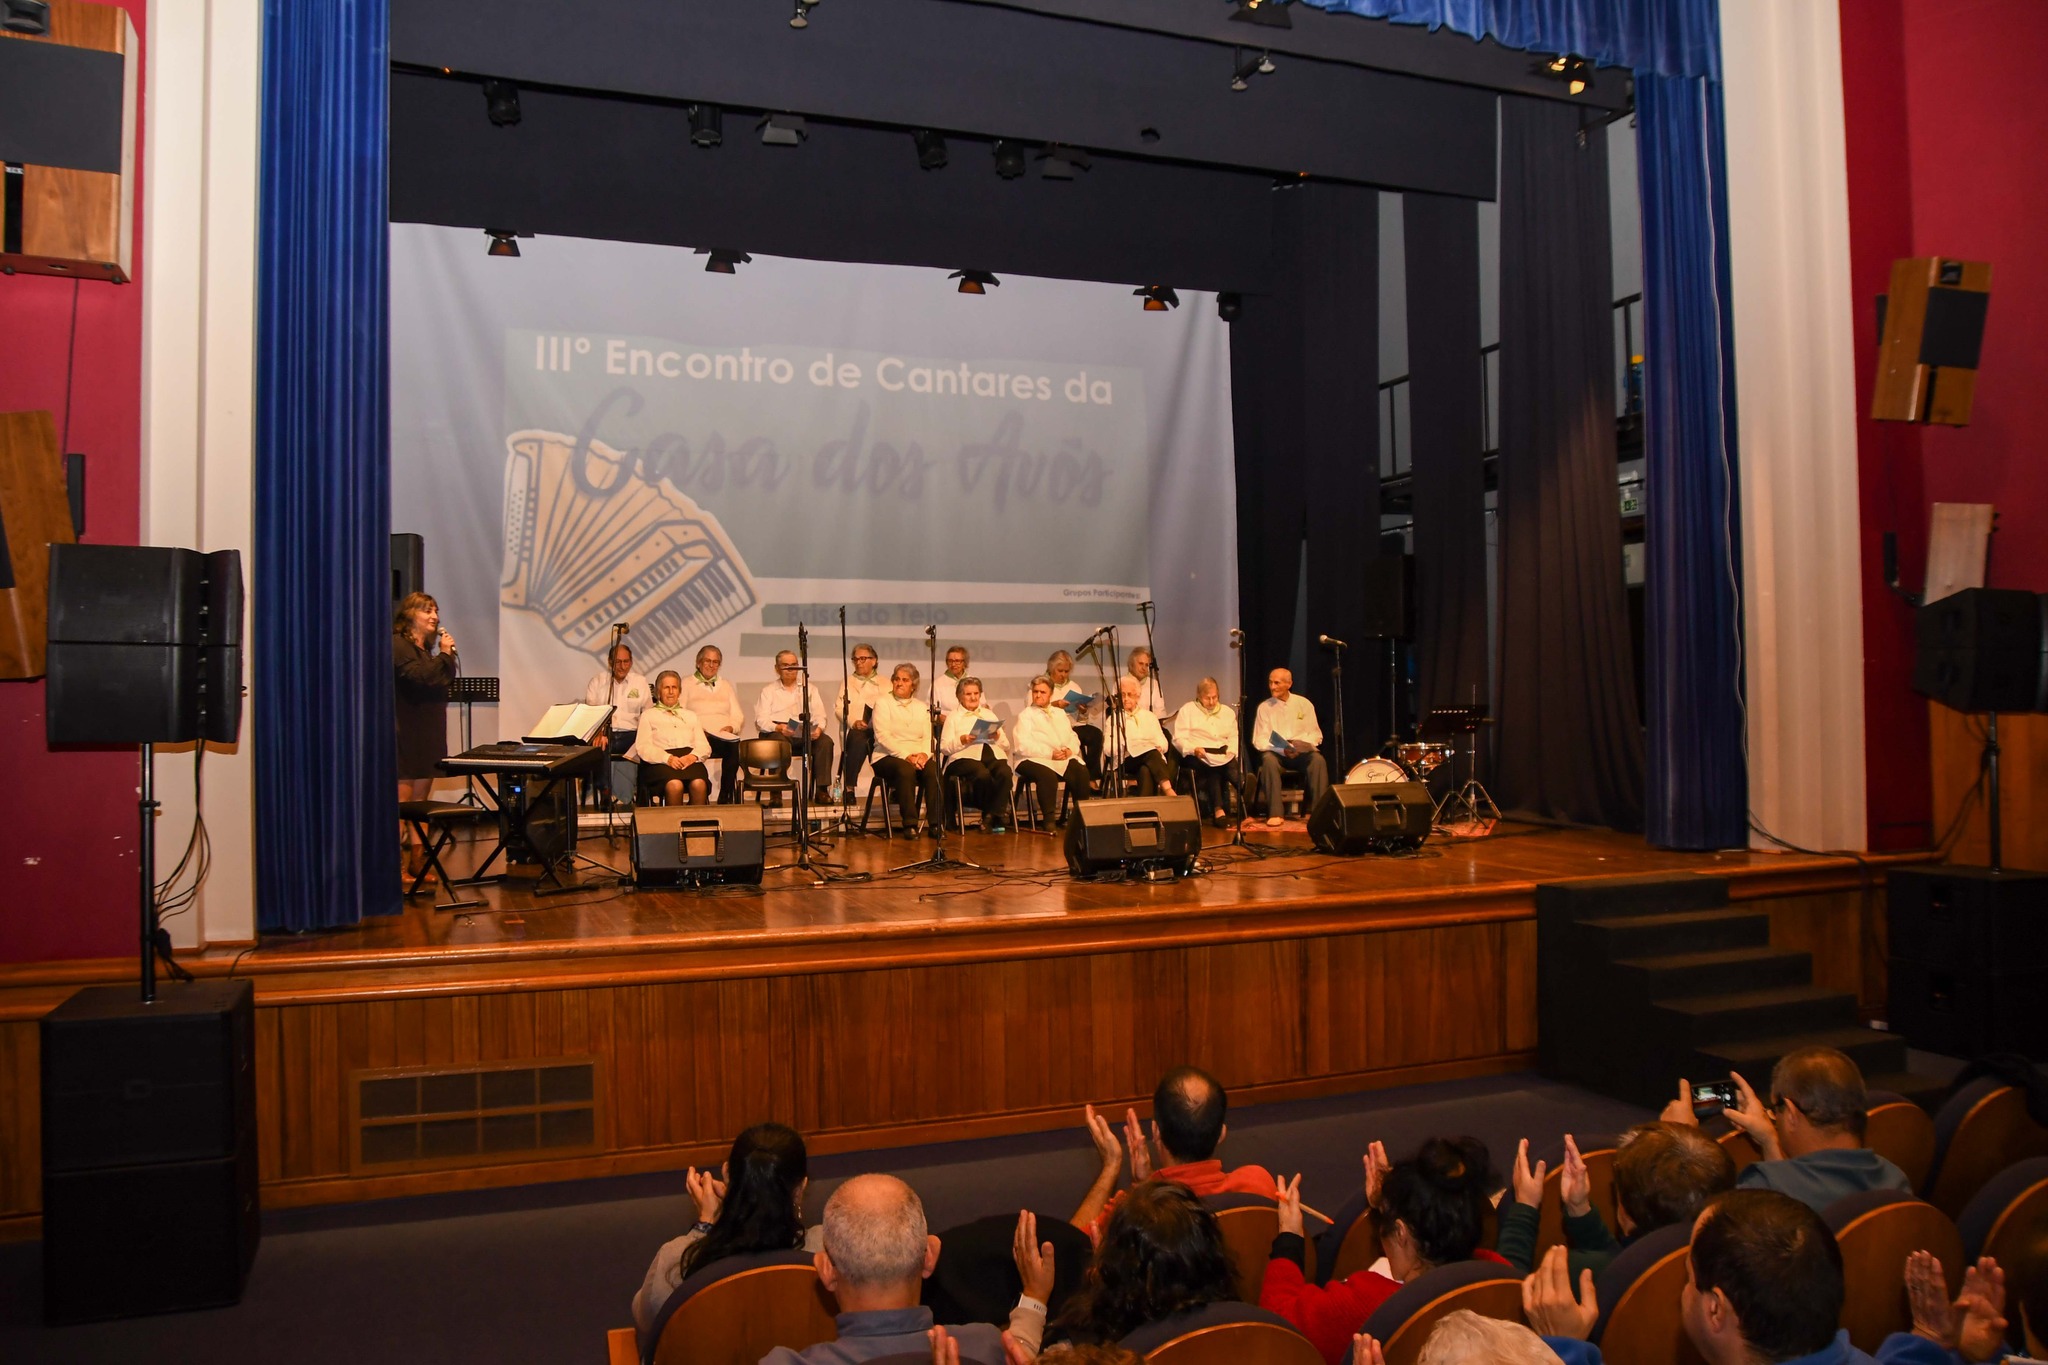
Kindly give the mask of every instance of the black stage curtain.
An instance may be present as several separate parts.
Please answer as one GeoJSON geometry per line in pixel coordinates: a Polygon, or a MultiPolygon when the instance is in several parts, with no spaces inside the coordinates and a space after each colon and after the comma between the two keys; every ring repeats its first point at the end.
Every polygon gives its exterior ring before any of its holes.
{"type": "Polygon", "coordinates": [[[1404,195],[1404,217],[1415,571],[1415,635],[1420,710],[1490,701],[1486,629],[1488,598],[1485,528],[1477,201],[1412,192],[1404,195]]]}
{"type": "Polygon", "coordinates": [[[1307,665],[1295,688],[1315,702],[1325,728],[1325,756],[1336,767],[1332,654],[1313,643],[1319,633],[1351,642],[1344,681],[1346,762],[1377,748],[1383,688],[1372,650],[1364,640],[1363,567],[1378,545],[1378,201],[1375,189],[1312,184],[1274,194],[1273,294],[1248,298],[1232,336],[1233,401],[1238,489],[1240,594],[1246,641],[1246,690],[1253,705],[1265,694],[1265,673],[1289,658],[1303,540],[1308,544],[1307,665]]]}
{"type": "Polygon", "coordinates": [[[1499,728],[1493,794],[1504,809],[1546,819],[1639,831],[1642,823],[1643,741],[1634,695],[1617,503],[1612,287],[1605,138],[1600,127],[1582,132],[1579,111],[1561,103],[1510,96],[1502,99],[1501,244],[1501,446],[1498,487],[1500,566],[1499,728]]]}

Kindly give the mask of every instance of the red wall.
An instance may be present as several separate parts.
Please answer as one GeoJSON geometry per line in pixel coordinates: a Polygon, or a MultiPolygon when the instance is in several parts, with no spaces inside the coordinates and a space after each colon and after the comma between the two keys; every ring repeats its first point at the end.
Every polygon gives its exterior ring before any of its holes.
{"type": "Polygon", "coordinates": [[[1894,257],[1942,255],[1990,261],[1994,287],[1970,428],[1911,428],[1861,419],[1859,434],[1864,574],[1867,767],[1872,847],[1889,848],[1926,844],[1954,814],[1931,809],[1926,702],[1910,691],[1911,615],[1882,584],[1880,536],[1888,528],[1900,532],[1902,581],[1916,590],[1923,579],[1928,505],[1935,501],[1990,502],[2000,513],[1989,578],[1993,585],[2048,591],[2048,343],[2038,321],[2048,313],[2048,191],[2040,167],[2048,139],[2048,86],[2037,67],[2048,46],[2048,6],[2037,0],[1843,0],[1841,17],[1859,406],[1867,413],[1876,352],[1872,298],[1884,290],[1894,257]]]}
{"type": "MultiPolygon", "coordinates": [[[[131,953],[139,901],[136,864],[138,759],[132,750],[51,751],[44,740],[44,684],[40,680],[0,682],[0,930],[0,962],[131,953]]],[[[70,410],[68,451],[86,455],[87,541],[134,544],[139,528],[139,454],[141,390],[142,242],[141,156],[139,144],[135,182],[135,283],[120,285],[23,275],[0,277],[0,411],[48,409],[63,436],[68,379],[70,410]],[[76,305],[76,351],[69,344],[76,305]]],[[[147,0],[126,0],[138,36],[143,33],[147,0]]]]}

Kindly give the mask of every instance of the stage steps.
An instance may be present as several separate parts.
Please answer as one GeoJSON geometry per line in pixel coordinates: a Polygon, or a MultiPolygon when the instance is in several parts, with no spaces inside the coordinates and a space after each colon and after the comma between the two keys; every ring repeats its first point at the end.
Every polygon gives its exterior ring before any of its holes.
{"type": "Polygon", "coordinates": [[[1771,946],[1769,912],[1730,905],[1726,878],[1682,874],[1550,883],[1536,887],[1538,926],[1539,1058],[1544,1075],[1655,1108],[1672,1097],[1680,1075],[1696,1082],[1721,1079],[1738,1070],[1762,1094],[1777,1059],[1803,1046],[1833,1046],[1857,1060],[1871,1088],[1895,1090],[1918,1097],[1940,1091],[1938,1082],[1909,1074],[1905,1039],[1861,1025],[1854,995],[1814,985],[1811,954],[1771,946]]]}

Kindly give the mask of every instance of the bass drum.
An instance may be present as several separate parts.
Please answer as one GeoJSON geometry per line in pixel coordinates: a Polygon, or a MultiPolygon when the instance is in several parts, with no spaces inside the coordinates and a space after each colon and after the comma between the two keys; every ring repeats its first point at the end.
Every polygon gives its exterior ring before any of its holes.
{"type": "Polygon", "coordinates": [[[1345,779],[1345,784],[1384,784],[1409,782],[1417,780],[1411,770],[1398,760],[1379,756],[1375,756],[1361,761],[1350,769],[1345,779]]]}

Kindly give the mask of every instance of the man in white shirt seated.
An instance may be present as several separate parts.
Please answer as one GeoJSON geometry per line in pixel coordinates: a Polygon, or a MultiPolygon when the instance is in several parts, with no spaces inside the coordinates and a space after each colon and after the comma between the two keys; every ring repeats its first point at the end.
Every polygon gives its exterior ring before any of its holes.
{"type": "Polygon", "coordinates": [[[815,686],[804,687],[797,653],[784,649],[775,656],[776,680],[763,688],[756,705],[755,722],[761,737],[778,737],[789,741],[793,754],[806,757],[806,779],[817,799],[828,799],[834,743],[824,727],[830,717],[815,686]],[[807,730],[804,723],[806,709],[810,722],[807,730]]]}
{"type": "Polygon", "coordinates": [[[1006,738],[996,713],[984,704],[982,681],[972,676],[961,679],[956,688],[956,708],[944,718],[940,742],[941,755],[946,774],[964,781],[966,795],[982,813],[983,832],[1004,833],[1013,823],[1011,816],[1012,775],[1006,738]],[[974,734],[979,723],[984,737],[977,740],[974,734]]]}
{"type": "Polygon", "coordinates": [[[1268,828],[1282,825],[1281,773],[1287,769],[1303,774],[1305,790],[1304,815],[1313,810],[1328,787],[1327,765],[1317,749],[1323,737],[1313,705],[1307,698],[1292,694],[1292,674],[1287,668],[1275,668],[1269,675],[1269,699],[1259,705],[1254,721],[1252,744],[1260,756],[1260,782],[1266,803],[1268,828]]]}
{"type": "Polygon", "coordinates": [[[722,653],[716,646],[706,645],[697,652],[695,674],[681,682],[681,705],[696,715],[706,736],[712,756],[722,761],[718,800],[724,802],[732,800],[737,776],[737,744],[742,735],[745,716],[736,691],[730,680],[720,676],[722,653]]]}
{"type": "Polygon", "coordinates": [[[1228,792],[1237,785],[1238,725],[1235,709],[1221,704],[1217,680],[1206,677],[1199,683],[1194,700],[1183,706],[1174,718],[1172,742],[1182,756],[1182,779],[1218,827],[1227,823],[1228,792]]]}
{"type": "Polygon", "coordinates": [[[963,646],[952,646],[945,651],[945,673],[938,679],[935,699],[940,718],[948,717],[959,707],[958,686],[966,676],[969,665],[969,651],[963,646]]]}
{"type": "Polygon", "coordinates": [[[1155,714],[1140,703],[1141,685],[1137,678],[1126,676],[1121,680],[1119,688],[1120,716],[1111,718],[1112,725],[1121,719],[1126,757],[1122,765],[1123,774],[1137,779],[1139,796],[1176,795],[1168,755],[1168,741],[1155,714]]]}
{"type": "Polygon", "coordinates": [[[907,837],[921,831],[914,829],[914,804],[920,788],[923,793],[927,824],[934,826],[943,818],[943,790],[940,764],[936,757],[929,705],[919,694],[920,672],[914,665],[902,662],[891,673],[891,693],[876,705],[873,721],[876,781],[887,783],[894,794],[900,814],[898,829],[907,837]]]}
{"type": "MultiPolygon", "coordinates": [[[[614,708],[609,724],[608,755],[614,759],[626,756],[633,747],[640,712],[653,698],[647,678],[632,668],[632,650],[621,641],[610,650],[607,669],[601,670],[587,683],[583,701],[592,706],[608,705],[614,708]]],[[[600,770],[601,789],[609,789],[610,763],[600,770]]],[[[633,799],[633,792],[614,792],[612,797],[629,802],[633,799]]]]}
{"type": "Polygon", "coordinates": [[[878,654],[872,644],[855,644],[851,652],[852,672],[843,682],[837,697],[835,713],[845,724],[845,743],[841,763],[843,787],[849,798],[856,788],[860,769],[869,757],[873,747],[872,708],[889,693],[888,684],[877,674],[878,654]]]}

